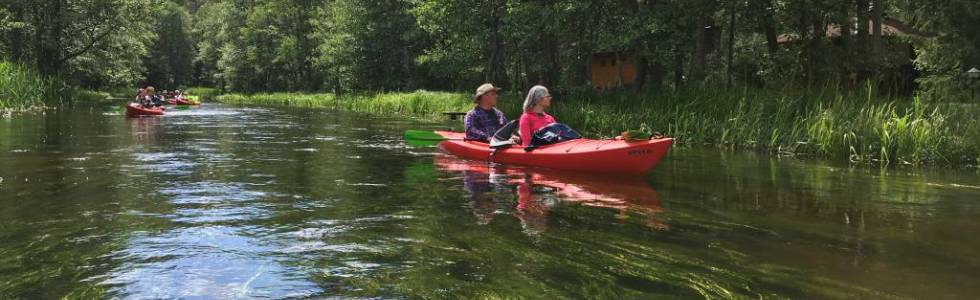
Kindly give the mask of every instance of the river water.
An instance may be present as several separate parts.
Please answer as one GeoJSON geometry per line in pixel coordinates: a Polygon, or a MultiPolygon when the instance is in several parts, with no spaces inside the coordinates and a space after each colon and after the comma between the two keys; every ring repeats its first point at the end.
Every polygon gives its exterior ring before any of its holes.
{"type": "Polygon", "coordinates": [[[972,171],[856,167],[707,149],[675,148],[658,169],[638,179],[489,165],[444,155],[434,148],[412,148],[401,142],[403,130],[448,126],[325,111],[208,104],[155,118],[129,119],[97,108],[0,118],[0,298],[262,299],[301,298],[588,298],[611,299],[691,298],[864,298],[977,299],[980,295],[980,175],[972,171]]]}

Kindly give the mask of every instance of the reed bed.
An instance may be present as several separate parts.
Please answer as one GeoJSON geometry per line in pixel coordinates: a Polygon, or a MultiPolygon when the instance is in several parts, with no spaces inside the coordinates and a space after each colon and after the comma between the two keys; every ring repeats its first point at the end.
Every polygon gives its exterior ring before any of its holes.
{"type": "Polygon", "coordinates": [[[46,107],[50,107],[71,104],[78,101],[94,101],[104,99],[105,94],[81,90],[73,88],[58,79],[44,76],[30,69],[15,63],[0,60],[0,110],[7,111],[17,111],[39,109],[46,107]]]}
{"type": "MultiPolygon", "coordinates": [[[[806,155],[858,162],[886,164],[976,164],[980,156],[980,124],[975,116],[980,112],[980,106],[964,104],[934,104],[919,98],[895,99],[877,95],[872,87],[859,92],[844,93],[831,89],[819,89],[804,91],[780,91],[749,89],[728,90],[724,89],[690,88],[674,91],[637,93],[625,92],[603,93],[585,89],[556,94],[550,111],[559,121],[569,124],[587,136],[600,138],[614,136],[625,130],[645,126],[676,139],[679,145],[710,145],[727,148],[765,151],[778,155],[806,155]]],[[[441,112],[469,110],[472,106],[467,94],[457,93],[417,91],[409,93],[384,93],[335,97],[331,94],[292,94],[286,93],[246,95],[234,94],[218,96],[218,100],[225,103],[319,107],[384,115],[403,116],[436,121],[443,118],[441,112]]],[[[519,114],[522,99],[512,93],[501,96],[499,107],[512,118],[519,114]]]]}

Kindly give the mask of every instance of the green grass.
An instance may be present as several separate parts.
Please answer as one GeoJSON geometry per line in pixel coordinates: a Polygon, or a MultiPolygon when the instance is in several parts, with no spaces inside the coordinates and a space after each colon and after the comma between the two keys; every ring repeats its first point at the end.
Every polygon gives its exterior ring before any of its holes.
{"type": "MultiPolygon", "coordinates": [[[[600,93],[589,89],[575,90],[556,96],[549,112],[561,122],[568,124],[590,137],[612,137],[625,130],[646,126],[674,138],[682,145],[711,145],[736,149],[751,149],[783,155],[810,155],[846,161],[887,164],[975,164],[980,157],[980,124],[976,117],[980,110],[976,105],[933,104],[918,98],[908,99],[892,99],[877,95],[873,88],[851,93],[843,93],[833,89],[818,89],[806,91],[783,91],[748,89],[728,90],[722,89],[690,88],[677,91],[637,93],[600,93]]],[[[409,93],[386,93],[335,97],[331,94],[293,94],[221,95],[217,99],[225,103],[318,107],[393,116],[402,116],[434,121],[445,119],[440,113],[448,111],[466,111],[472,106],[466,94],[439,92],[417,91],[409,93]]],[[[499,107],[511,118],[518,116],[522,100],[512,95],[502,95],[499,107]]]]}
{"type": "Polygon", "coordinates": [[[187,94],[191,95],[198,96],[202,99],[212,99],[217,96],[221,93],[219,89],[212,88],[206,87],[191,87],[186,90],[187,94]]]}
{"type": "Polygon", "coordinates": [[[365,112],[379,115],[400,116],[429,120],[438,120],[443,117],[441,112],[456,112],[469,110],[473,105],[466,96],[457,93],[422,91],[407,93],[387,93],[356,95],[348,95],[338,98],[331,94],[305,94],[289,93],[257,94],[253,95],[231,94],[222,95],[215,98],[220,102],[234,104],[247,104],[326,108],[350,111],[365,112]]]}
{"type": "Polygon", "coordinates": [[[105,98],[106,94],[82,90],[73,88],[58,79],[43,76],[32,70],[18,64],[0,60],[0,110],[28,110],[46,107],[70,104],[81,101],[97,101],[105,98]]]}

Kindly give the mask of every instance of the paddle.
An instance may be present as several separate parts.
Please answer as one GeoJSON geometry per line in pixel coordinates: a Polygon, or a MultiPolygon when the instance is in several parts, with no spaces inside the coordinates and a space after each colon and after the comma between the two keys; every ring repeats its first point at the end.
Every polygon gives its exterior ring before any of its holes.
{"type": "Polygon", "coordinates": [[[449,140],[464,140],[459,138],[454,139],[446,138],[432,131],[416,130],[407,130],[404,135],[406,143],[412,146],[418,146],[422,147],[429,146],[434,146],[438,144],[442,141],[449,140]]]}

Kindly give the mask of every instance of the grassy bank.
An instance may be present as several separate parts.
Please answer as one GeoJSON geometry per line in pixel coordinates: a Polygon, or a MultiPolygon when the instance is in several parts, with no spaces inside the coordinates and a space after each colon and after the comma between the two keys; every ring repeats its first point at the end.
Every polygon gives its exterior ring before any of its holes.
{"type": "Polygon", "coordinates": [[[323,108],[328,108],[349,111],[365,112],[380,115],[395,115],[436,121],[443,117],[442,112],[468,111],[472,106],[465,95],[457,93],[418,91],[410,93],[387,93],[367,95],[346,95],[339,98],[331,94],[307,94],[285,93],[247,95],[237,94],[220,95],[216,99],[220,102],[232,104],[289,106],[323,108]]]}
{"type": "Polygon", "coordinates": [[[187,94],[201,97],[203,99],[212,99],[220,94],[220,90],[214,88],[202,87],[191,87],[186,90],[187,94]]]}
{"type": "Polygon", "coordinates": [[[106,98],[105,94],[98,93],[76,89],[71,87],[59,80],[43,76],[28,68],[6,61],[0,61],[0,110],[8,111],[13,110],[25,110],[69,104],[79,101],[96,101],[106,98]]]}
{"type": "MultiPolygon", "coordinates": [[[[551,112],[560,121],[569,124],[591,138],[613,136],[626,129],[635,129],[644,124],[677,140],[681,144],[703,144],[734,148],[753,149],[784,155],[811,155],[855,162],[900,163],[975,164],[980,155],[980,125],[975,117],[980,108],[972,105],[938,105],[919,100],[898,100],[877,96],[873,89],[847,94],[823,90],[800,92],[760,90],[717,90],[692,88],[680,91],[644,93],[598,93],[591,90],[582,90],[556,96],[551,112]]],[[[385,115],[396,115],[439,121],[443,111],[467,111],[471,106],[466,94],[420,91],[411,93],[393,93],[336,97],[330,94],[291,94],[223,95],[216,98],[221,102],[237,104],[282,105],[309,107],[320,107],[385,115]]],[[[514,118],[520,110],[521,101],[518,97],[506,95],[500,101],[502,111],[514,118]]]]}

